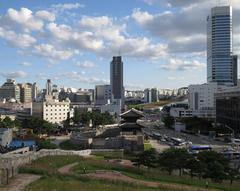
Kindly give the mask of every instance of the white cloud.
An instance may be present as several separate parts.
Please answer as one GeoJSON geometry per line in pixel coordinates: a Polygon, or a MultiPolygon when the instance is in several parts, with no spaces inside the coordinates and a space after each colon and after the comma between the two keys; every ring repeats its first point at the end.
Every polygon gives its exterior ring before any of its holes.
{"type": "Polygon", "coordinates": [[[174,59],[173,58],[169,60],[168,63],[165,64],[160,66],[161,69],[168,70],[177,70],[181,71],[197,69],[201,69],[205,67],[205,64],[200,62],[197,60],[193,60],[189,61],[191,60],[174,59]]]}
{"type": "Polygon", "coordinates": [[[1,16],[0,23],[7,28],[14,29],[19,29],[25,32],[36,31],[41,31],[44,25],[44,22],[40,19],[39,18],[34,16],[32,11],[30,9],[26,8],[21,8],[19,11],[11,8],[9,8],[6,15],[2,17],[1,16]]]}
{"type": "Polygon", "coordinates": [[[91,84],[95,84],[93,85],[100,84],[109,84],[109,80],[96,78],[97,77],[84,77],[83,74],[76,72],[66,72],[68,73],[63,73],[65,74],[61,75],[68,79],[70,79],[77,82],[91,84]]]}
{"type": "Polygon", "coordinates": [[[32,65],[31,63],[27,62],[23,62],[19,65],[26,67],[28,67],[32,65]]]}
{"type": "Polygon", "coordinates": [[[84,5],[79,3],[66,3],[64,4],[55,4],[51,6],[52,8],[58,11],[64,12],[62,11],[68,10],[82,8],[84,7],[84,5]]]}
{"type": "Polygon", "coordinates": [[[33,37],[28,34],[17,34],[13,31],[4,29],[5,28],[0,27],[0,38],[2,38],[6,40],[10,45],[24,49],[30,47],[34,44],[35,44],[37,40],[33,37]]]}
{"type": "Polygon", "coordinates": [[[3,73],[2,71],[1,75],[6,78],[14,78],[12,79],[17,78],[25,78],[27,75],[27,73],[23,71],[17,71],[15,72],[5,72],[3,73]]]}
{"type": "Polygon", "coordinates": [[[36,45],[32,51],[32,53],[38,56],[44,57],[47,58],[54,60],[66,60],[70,58],[74,53],[73,51],[67,50],[56,50],[54,46],[50,44],[39,44],[41,45],[36,45]]]}
{"type": "MultiPolygon", "coordinates": [[[[162,40],[166,41],[169,45],[169,53],[203,53],[206,49],[206,17],[209,15],[211,8],[217,5],[214,1],[202,0],[203,1],[195,0],[165,0],[150,1],[153,3],[160,3],[160,1],[162,5],[173,7],[166,9],[170,11],[167,11],[154,14],[149,12],[138,9],[134,9],[131,16],[141,28],[148,31],[153,35],[157,37],[162,40]]],[[[239,1],[235,0],[231,0],[231,5],[233,5],[233,20],[234,28],[237,28],[239,26],[240,14],[240,6],[239,1]]]]}
{"type": "Polygon", "coordinates": [[[154,18],[155,17],[147,12],[145,12],[141,11],[138,7],[138,9],[134,9],[132,14],[132,18],[136,20],[140,25],[143,25],[147,23],[148,22],[152,21],[154,18]]]}
{"type": "Polygon", "coordinates": [[[125,25],[113,23],[113,19],[105,16],[101,17],[88,17],[84,16],[80,21],[77,28],[73,28],[67,25],[58,25],[55,23],[51,23],[47,25],[47,29],[49,30],[54,42],[54,40],[61,43],[63,47],[67,47],[81,51],[90,51],[101,56],[107,56],[107,57],[118,54],[119,52],[124,56],[136,57],[147,58],[158,58],[166,54],[167,49],[167,45],[159,43],[154,44],[151,40],[145,37],[130,37],[125,35],[125,25]]]}
{"type": "Polygon", "coordinates": [[[81,20],[79,22],[80,25],[87,28],[93,28],[93,29],[105,27],[111,25],[112,25],[112,21],[109,17],[105,16],[95,17],[83,16],[81,20]]]}
{"type": "Polygon", "coordinates": [[[37,16],[35,17],[37,17],[44,20],[52,22],[55,20],[55,14],[45,10],[40,10],[42,11],[37,11],[35,15],[37,16]]]}
{"type": "Polygon", "coordinates": [[[87,68],[85,69],[89,68],[93,68],[96,67],[96,64],[92,63],[94,62],[88,61],[87,60],[83,62],[77,62],[76,65],[77,66],[81,68],[87,68]]]}

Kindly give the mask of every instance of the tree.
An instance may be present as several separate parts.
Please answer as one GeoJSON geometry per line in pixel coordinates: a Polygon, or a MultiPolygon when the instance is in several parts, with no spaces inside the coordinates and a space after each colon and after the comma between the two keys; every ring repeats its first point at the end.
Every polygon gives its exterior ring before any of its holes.
{"type": "Polygon", "coordinates": [[[39,149],[56,149],[57,147],[57,145],[56,145],[49,140],[42,140],[38,142],[38,145],[39,149]]]}
{"type": "Polygon", "coordinates": [[[205,168],[202,169],[202,174],[203,178],[211,178],[213,181],[220,182],[225,179],[227,178],[227,174],[229,169],[229,161],[220,154],[214,151],[204,151],[199,153],[198,153],[197,157],[200,162],[204,164],[205,168]]]}
{"type": "Polygon", "coordinates": [[[159,155],[159,159],[158,164],[161,168],[168,171],[171,176],[172,171],[177,169],[179,170],[179,174],[181,177],[182,173],[182,170],[185,168],[187,168],[187,161],[189,160],[190,156],[186,149],[181,149],[171,148],[164,151],[159,155]]]}
{"type": "Polygon", "coordinates": [[[204,167],[205,168],[204,164],[200,162],[197,158],[198,157],[196,157],[192,155],[191,154],[189,158],[186,162],[187,169],[191,170],[190,171],[190,174],[191,178],[195,175],[193,174],[197,174],[199,178],[201,178],[204,167]]]}
{"type": "Polygon", "coordinates": [[[14,119],[13,121],[10,117],[6,116],[3,120],[0,121],[0,127],[5,128],[14,128],[15,126],[15,124],[14,119]]]}
{"type": "Polygon", "coordinates": [[[186,129],[195,133],[198,133],[200,131],[204,134],[208,134],[208,132],[213,130],[213,126],[212,126],[211,122],[205,119],[196,117],[190,117],[192,118],[187,118],[183,119],[183,121],[186,125],[186,129]]]}
{"type": "Polygon", "coordinates": [[[169,148],[171,149],[168,149],[164,151],[159,155],[158,166],[167,171],[168,171],[169,175],[171,175],[173,170],[175,170],[177,168],[176,165],[176,160],[175,149],[173,148],[169,148]]]}
{"type": "Polygon", "coordinates": [[[157,166],[157,153],[155,149],[151,148],[151,149],[144,151],[141,153],[137,154],[135,159],[132,161],[134,165],[140,167],[141,165],[145,166],[149,168],[153,168],[157,166]]]}
{"type": "Polygon", "coordinates": [[[178,149],[176,149],[175,148],[174,153],[176,157],[176,166],[179,170],[179,174],[181,177],[182,173],[182,170],[185,168],[187,168],[187,163],[188,165],[187,161],[189,160],[190,156],[190,155],[186,149],[182,148],[178,149]]]}
{"type": "Polygon", "coordinates": [[[162,121],[163,121],[163,122],[167,128],[172,128],[172,127],[174,124],[174,118],[170,116],[165,116],[167,117],[164,117],[162,121]]]}
{"type": "Polygon", "coordinates": [[[56,125],[53,124],[45,120],[39,118],[33,117],[29,117],[31,118],[24,119],[22,123],[22,127],[25,128],[33,129],[33,132],[37,134],[46,134],[44,133],[50,134],[55,133],[57,130],[56,125]]]}
{"type": "Polygon", "coordinates": [[[232,184],[234,180],[240,179],[240,174],[238,169],[229,168],[229,169],[227,173],[227,179],[229,179],[231,184],[232,184]]]}

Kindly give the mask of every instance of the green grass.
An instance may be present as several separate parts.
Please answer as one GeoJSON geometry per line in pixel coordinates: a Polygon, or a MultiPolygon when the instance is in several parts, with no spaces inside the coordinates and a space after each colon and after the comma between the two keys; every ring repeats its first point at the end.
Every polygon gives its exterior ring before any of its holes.
{"type": "Polygon", "coordinates": [[[156,190],[160,191],[164,191],[163,190],[155,188],[147,188],[143,186],[139,186],[127,183],[115,182],[108,181],[94,180],[86,178],[66,177],[68,176],[62,177],[61,176],[55,177],[50,177],[46,176],[35,182],[26,187],[25,191],[96,191],[94,190],[101,191],[152,191],[156,190]]]}
{"type": "Polygon", "coordinates": [[[145,151],[150,149],[153,148],[151,144],[150,145],[149,141],[145,141],[144,144],[144,149],[145,151]]]}
{"type": "MultiPolygon", "coordinates": [[[[159,169],[151,169],[139,168],[128,166],[123,166],[122,164],[109,162],[103,159],[104,156],[89,158],[84,158],[76,156],[50,156],[39,159],[31,164],[21,168],[21,172],[26,172],[40,174],[44,175],[42,179],[30,185],[25,191],[36,190],[43,191],[47,190],[66,191],[64,190],[72,191],[79,190],[75,188],[81,188],[81,191],[88,190],[104,190],[108,191],[115,190],[115,191],[122,190],[145,190],[155,190],[142,187],[138,187],[136,188],[133,184],[131,188],[126,188],[126,184],[119,183],[116,187],[112,183],[108,181],[103,181],[87,180],[80,176],[84,173],[82,169],[86,169],[87,173],[94,172],[98,170],[118,171],[127,176],[140,180],[160,182],[166,184],[174,184],[187,185],[197,187],[205,187],[206,180],[200,180],[196,178],[191,179],[189,176],[179,176],[169,175],[159,169]],[[79,163],[72,170],[71,176],[67,175],[63,177],[57,172],[57,169],[68,164],[74,163],[77,162],[79,163]],[[92,185],[95,184],[96,188],[92,185]]],[[[208,180],[209,184],[209,188],[213,188],[221,190],[232,191],[239,191],[240,186],[240,182],[235,182],[231,186],[229,182],[225,182],[221,184],[210,182],[212,181],[208,180]]]]}
{"type": "Polygon", "coordinates": [[[144,104],[130,105],[128,107],[129,109],[133,108],[141,110],[144,109],[149,109],[163,106],[172,102],[174,101],[172,100],[161,100],[158,102],[156,102],[144,104]]]}
{"type": "Polygon", "coordinates": [[[59,168],[68,164],[69,164],[83,160],[83,158],[82,157],[71,155],[73,156],[50,156],[41,158],[33,162],[32,163],[32,164],[21,167],[20,170],[21,173],[25,173],[42,174],[48,174],[57,173],[58,168],[59,168]]]}
{"type": "MultiPolygon", "coordinates": [[[[119,164],[110,163],[102,160],[90,159],[83,161],[73,168],[74,173],[82,174],[84,168],[90,173],[99,170],[103,170],[118,171],[125,175],[136,179],[153,181],[158,182],[173,183],[187,185],[201,187],[205,187],[206,180],[202,179],[203,180],[199,180],[198,178],[192,178],[192,179],[188,176],[179,176],[169,175],[165,172],[164,172],[159,169],[151,169],[149,170],[141,168],[142,169],[134,168],[136,167],[123,166],[119,164]]],[[[214,188],[229,191],[239,191],[240,183],[236,182],[232,185],[231,186],[229,182],[221,183],[223,184],[214,183],[209,180],[208,180],[210,188],[214,188]]]]}
{"type": "Polygon", "coordinates": [[[114,151],[110,152],[94,152],[91,154],[99,158],[100,159],[105,159],[103,158],[108,159],[120,159],[124,158],[124,154],[123,151],[114,151]]]}

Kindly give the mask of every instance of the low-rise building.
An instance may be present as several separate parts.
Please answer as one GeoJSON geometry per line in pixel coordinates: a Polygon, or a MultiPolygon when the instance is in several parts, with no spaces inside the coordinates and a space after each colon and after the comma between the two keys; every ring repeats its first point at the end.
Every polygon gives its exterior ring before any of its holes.
{"type": "Polygon", "coordinates": [[[110,103],[101,106],[101,113],[105,113],[106,112],[115,117],[117,117],[117,121],[121,120],[120,119],[119,116],[121,113],[121,105],[116,102],[111,103],[109,102],[110,103]]]}
{"type": "Polygon", "coordinates": [[[175,118],[185,118],[192,117],[193,115],[193,111],[189,109],[187,109],[183,107],[171,107],[170,110],[170,116],[174,117],[175,118]]]}
{"type": "Polygon", "coordinates": [[[61,102],[57,100],[52,99],[50,100],[46,100],[43,102],[34,102],[33,105],[32,114],[33,116],[41,118],[49,122],[59,124],[66,120],[72,112],[70,112],[70,100],[62,101],[61,102]]]}

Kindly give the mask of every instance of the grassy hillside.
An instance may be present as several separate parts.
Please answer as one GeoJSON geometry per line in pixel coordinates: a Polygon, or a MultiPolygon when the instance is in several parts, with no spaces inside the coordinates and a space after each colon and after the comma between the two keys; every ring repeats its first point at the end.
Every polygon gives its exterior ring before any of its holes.
{"type": "MultiPolygon", "coordinates": [[[[196,178],[191,179],[189,176],[170,176],[159,169],[155,169],[137,168],[133,166],[125,165],[117,160],[105,160],[104,157],[99,157],[85,158],[74,156],[48,156],[50,157],[45,157],[34,162],[30,165],[23,167],[20,172],[41,174],[42,178],[26,187],[25,191],[73,191],[77,190],[86,191],[98,190],[103,191],[118,191],[122,190],[133,191],[137,190],[142,191],[158,190],[161,191],[165,190],[174,191],[191,191],[204,190],[206,180],[200,180],[196,178]],[[148,187],[145,185],[140,185],[121,181],[101,180],[94,179],[90,177],[86,177],[85,174],[94,173],[101,170],[119,172],[123,175],[131,178],[135,180],[156,182],[159,183],[158,188],[148,187]],[[68,164],[76,163],[78,164],[71,169],[71,173],[63,175],[58,172],[59,168],[68,164]],[[183,188],[183,185],[188,186],[183,188]]],[[[210,190],[218,190],[235,191],[239,190],[240,182],[235,182],[232,186],[228,181],[221,184],[214,183],[208,180],[210,190]]]]}

